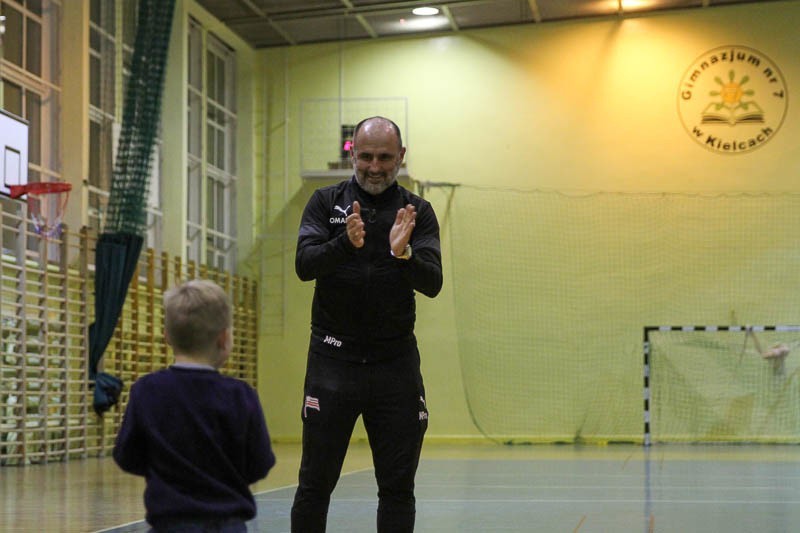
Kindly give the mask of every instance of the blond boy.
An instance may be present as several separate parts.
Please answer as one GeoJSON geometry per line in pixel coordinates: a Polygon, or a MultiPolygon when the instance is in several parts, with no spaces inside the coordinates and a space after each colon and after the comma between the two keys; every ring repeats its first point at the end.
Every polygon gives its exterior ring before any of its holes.
{"type": "Polygon", "coordinates": [[[229,298],[223,290],[211,281],[194,280],[170,289],[164,294],[165,336],[174,353],[175,363],[168,368],[142,377],[132,386],[126,411],[113,453],[114,459],[123,470],[147,478],[144,496],[147,521],[155,531],[209,531],[232,532],[246,531],[245,522],[256,515],[256,506],[249,485],[265,477],[275,462],[263,413],[256,391],[244,381],[222,375],[218,370],[229,357],[232,346],[232,313],[229,298]]]}

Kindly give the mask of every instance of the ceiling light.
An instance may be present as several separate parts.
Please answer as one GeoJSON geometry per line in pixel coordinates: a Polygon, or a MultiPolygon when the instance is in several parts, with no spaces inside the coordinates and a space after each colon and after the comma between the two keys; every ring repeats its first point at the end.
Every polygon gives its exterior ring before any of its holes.
{"type": "Polygon", "coordinates": [[[412,14],[420,16],[431,16],[439,14],[439,9],[434,7],[417,7],[412,10],[412,14]]]}
{"type": "Polygon", "coordinates": [[[648,0],[622,0],[621,4],[621,8],[626,11],[632,11],[644,9],[654,7],[655,2],[648,0]]]}
{"type": "Polygon", "coordinates": [[[448,18],[442,16],[429,16],[427,17],[413,17],[406,19],[401,19],[397,22],[388,24],[386,29],[391,29],[397,31],[406,32],[434,31],[446,28],[449,24],[448,18]]]}

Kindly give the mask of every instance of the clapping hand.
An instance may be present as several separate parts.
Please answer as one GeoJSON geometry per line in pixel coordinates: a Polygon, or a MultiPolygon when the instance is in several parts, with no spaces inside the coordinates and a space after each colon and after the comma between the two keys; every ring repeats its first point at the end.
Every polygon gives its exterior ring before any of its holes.
{"type": "Polygon", "coordinates": [[[392,253],[397,257],[403,254],[408,243],[415,226],[416,210],[413,205],[409,204],[407,206],[398,210],[395,221],[390,231],[389,240],[392,253]]]}
{"type": "Polygon", "coordinates": [[[353,201],[353,211],[346,219],[346,230],[350,241],[354,247],[359,248],[364,247],[364,240],[365,236],[364,223],[361,217],[361,209],[358,201],[353,201]]]}

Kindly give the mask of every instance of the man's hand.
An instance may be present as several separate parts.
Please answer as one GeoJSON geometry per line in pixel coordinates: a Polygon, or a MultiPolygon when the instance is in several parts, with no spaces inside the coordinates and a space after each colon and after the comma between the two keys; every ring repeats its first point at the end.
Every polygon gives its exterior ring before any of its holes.
{"type": "Polygon", "coordinates": [[[346,219],[346,230],[350,241],[354,247],[359,248],[364,247],[364,239],[365,235],[364,224],[360,214],[360,205],[357,201],[353,201],[353,211],[346,219]]]}
{"type": "Polygon", "coordinates": [[[391,229],[389,237],[390,245],[392,253],[396,256],[404,255],[403,254],[412,234],[415,225],[416,211],[414,205],[408,204],[407,206],[398,210],[394,224],[391,229]]]}

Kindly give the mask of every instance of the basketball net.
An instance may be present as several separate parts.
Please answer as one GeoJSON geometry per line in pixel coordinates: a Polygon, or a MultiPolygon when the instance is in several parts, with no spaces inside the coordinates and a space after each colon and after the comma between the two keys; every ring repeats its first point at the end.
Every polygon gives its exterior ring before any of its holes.
{"type": "Polygon", "coordinates": [[[62,220],[69,197],[69,193],[71,189],[71,184],[62,182],[31,182],[23,185],[13,185],[9,186],[11,198],[18,198],[25,195],[30,219],[36,233],[46,239],[60,237],[62,226],[62,220]]]}

